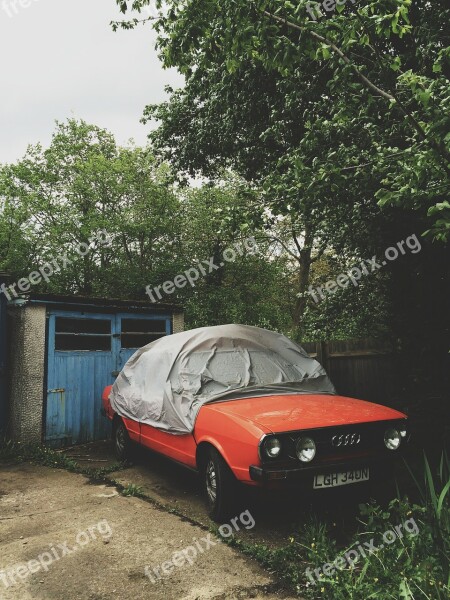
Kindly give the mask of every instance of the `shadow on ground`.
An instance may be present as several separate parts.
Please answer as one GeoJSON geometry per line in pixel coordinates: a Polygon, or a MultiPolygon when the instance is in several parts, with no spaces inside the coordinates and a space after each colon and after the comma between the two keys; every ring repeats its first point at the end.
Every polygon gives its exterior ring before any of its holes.
{"type": "MultiPolygon", "coordinates": [[[[271,547],[284,545],[291,534],[316,517],[329,524],[330,529],[334,529],[336,541],[342,538],[343,544],[358,523],[354,516],[359,515],[359,503],[369,500],[369,491],[363,486],[359,485],[313,493],[304,489],[281,490],[270,492],[246,488],[242,489],[241,510],[249,510],[257,524],[254,528],[241,532],[240,537],[248,542],[264,544],[271,547]]],[[[108,477],[125,487],[131,484],[137,486],[147,498],[197,523],[209,528],[216,525],[209,519],[206,511],[199,478],[196,474],[167,459],[144,448],[137,448],[134,457],[133,464],[119,470],[111,472],[108,477]]],[[[81,465],[96,468],[111,468],[116,462],[111,443],[107,440],[69,449],[64,452],[81,465]]],[[[383,485],[383,495],[390,499],[395,496],[394,482],[385,481],[383,485]]]]}

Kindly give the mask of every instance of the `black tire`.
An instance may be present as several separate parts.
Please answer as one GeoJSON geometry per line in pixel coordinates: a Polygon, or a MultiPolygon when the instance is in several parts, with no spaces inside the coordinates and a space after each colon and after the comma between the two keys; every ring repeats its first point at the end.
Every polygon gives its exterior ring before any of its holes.
{"type": "Polygon", "coordinates": [[[129,437],[126,427],[121,419],[117,419],[114,424],[113,429],[113,441],[115,453],[117,458],[122,461],[130,460],[132,456],[132,443],[129,437]]]}
{"type": "Polygon", "coordinates": [[[236,498],[238,493],[237,482],[229,467],[218,451],[214,448],[210,448],[206,454],[203,461],[202,475],[209,516],[215,521],[222,523],[232,516],[233,511],[236,505],[236,498]]]}

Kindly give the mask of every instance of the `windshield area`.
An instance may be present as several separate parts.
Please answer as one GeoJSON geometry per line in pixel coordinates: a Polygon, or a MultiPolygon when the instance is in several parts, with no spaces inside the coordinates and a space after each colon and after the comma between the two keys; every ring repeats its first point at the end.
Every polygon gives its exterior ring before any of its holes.
{"type": "Polygon", "coordinates": [[[276,393],[276,390],[286,393],[292,393],[296,391],[313,391],[319,383],[319,391],[328,392],[334,392],[334,388],[319,363],[310,358],[302,357],[302,361],[297,364],[269,349],[254,349],[237,348],[228,350],[213,350],[193,352],[187,357],[179,371],[179,384],[183,391],[198,397],[215,397],[225,395],[234,391],[258,392],[276,393]]]}

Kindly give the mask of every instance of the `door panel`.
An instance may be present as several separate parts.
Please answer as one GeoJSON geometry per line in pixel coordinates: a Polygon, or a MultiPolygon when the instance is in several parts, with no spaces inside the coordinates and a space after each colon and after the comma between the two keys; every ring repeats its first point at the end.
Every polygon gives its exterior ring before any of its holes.
{"type": "Polygon", "coordinates": [[[46,421],[45,441],[54,447],[87,442],[108,437],[110,430],[110,422],[101,415],[101,395],[104,387],[112,383],[111,368],[114,364],[112,341],[114,315],[81,315],[77,313],[56,311],[49,316],[47,386],[46,421]]]}
{"type": "Polygon", "coordinates": [[[145,424],[141,424],[141,444],[151,449],[161,453],[175,460],[194,468],[196,467],[196,444],[192,434],[180,435],[174,435],[157,429],[145,424]]]}
{"type": "Polygon", "coordinates": [[[119,342],[119,353],[117,369],[119,372],[135,352],[140,348],[160,338],[171,334],[171,319],[169,315],[141,315],[119,314],[116,319],[116,338],[119,342]]]}

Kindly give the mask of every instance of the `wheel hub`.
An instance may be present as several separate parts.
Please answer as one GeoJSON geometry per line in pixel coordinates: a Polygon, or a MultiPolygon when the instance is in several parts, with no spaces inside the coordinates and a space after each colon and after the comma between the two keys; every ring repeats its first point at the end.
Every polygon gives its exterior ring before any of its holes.
{"type": "Polygon", "coordinates": [[[213,461],[209,461],[206,468],[206,487],[208,496],[211,502],[215,503],[217,496],[217,483],[216,470],[213,461]]]}
{"type": "Polygon", "coordinates": [[[125,439],[124,432],[122,427],[117,428],[116,437],[116,447],[120,454],[121,453],[122,453],[125,447],[125,439]]]}

